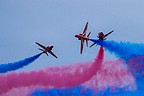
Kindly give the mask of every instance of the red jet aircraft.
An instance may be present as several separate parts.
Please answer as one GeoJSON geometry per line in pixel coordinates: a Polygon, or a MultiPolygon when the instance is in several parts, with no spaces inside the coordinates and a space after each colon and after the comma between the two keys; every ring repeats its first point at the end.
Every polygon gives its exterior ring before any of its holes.
{"type": "Polygon", "coordinates": [[[81,40],[80,53],[81,54],[82,54],[84,43],[85,39],[86,40],[86,44],[88,47],[88,43],[89,37],[91,33],[90,31],[89,33],[86,37],[87,26],[88,28],[88,22],[87,22],[84,29],[83,33],[77,34],[74,36],[77,38],[80,40],[81,40]]]}
{"type": "Polygon", "coordinates": [[[48,54],[49,53],[54,56],[55,58],[59,58],[52,52],[52,48],[55,46],[50,45],[46,47],[36,42],[34,42],[42,48],[44,49],[37,48],[43,52],[41,53],[45,53],[48,57],[48,54]],[[47,52],[48,52],[48,53],[47,53],[47,52]]]}
{"type": "MultiPolygon", "coordinates": [[[[97,38],[98,36],[99,40],[106,40],[108,38],[105,38],[113,32],[113,30],[111,31],[106,34],[102,33],[104,32],[99,32],[97,38]]],[[[94,46],[96,43],[93,43],[90,47],[94,46]]]]}

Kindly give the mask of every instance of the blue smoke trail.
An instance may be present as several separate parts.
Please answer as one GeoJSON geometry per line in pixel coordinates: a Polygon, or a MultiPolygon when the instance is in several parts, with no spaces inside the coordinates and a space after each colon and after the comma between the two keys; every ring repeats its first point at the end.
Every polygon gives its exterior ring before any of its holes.
{"type": "Polygon", "coordinates": [[[89,39],[93,42],[94,42],[99,45],[102,46],[110,52],[115,54],[117,57],[122,58],[126,60],[129,60],[127,59],[131,58],[135,56],[144,55],[144,50],[143,52],[144,48],[144,44],[133,43],[127,42],[119,42],[111,41],[103,40],[105,41],[94,39],[89,39]]]}
{"type": "Polygon", "coordinates": [[[125,42],[121,42],[109,41],[103,40],[105,41],[94,39],[89,39],[92,41],[96,43],[101,46],[102,46],[108,50],[109,52],[114,53],[117,57],[124,58],[122,59],[126,60],[127,64],[126,62],[127,65],[128,63],[129,69],[136,78],[137,79],[141,79],[142,81],[141,76],[144,76],[143,73],[144,75],[143,69],[144,71],[144,44],[133,43],[125,42]]]}
{"type": "Polygon", "coordinates": [[[58,89],[60,88],[55,88],[47,90],[42,89],[38,89],[31,93],[30,96],[92,96],[93,94],[92,90],[88,89],[90,88],[85,88],[81,86],[75,86],[77,87],[69,88],[64,88],[58,89]]]}
{"type": "Polygon", "coordinates": [[[121,89],[118,90],[120,91],[113,93],[108,90],[106,90],[104,94],[98,95],[101,96],[143,96],[143,90],[138,90],[132,91],[128,91],[121,89]]]}
{"type": "Polygon", "coordinates": [[[144,68],[144,44],[137,43],[123,42],[108,41],[104,40],[105,41],[94,39],[89,39],[99,45],[104,47],[105,48],[110,52],[115,54],[118,57],[122,58],[127,61],[128,67],[129,69],[132,74],[135,78],[137,86],[138,89],[132,92],[122,91],[120,89],[120,93],[113,94],[111,95],[107,95],[110,96],[143,96],[144,84],[144,70],[143,72],[144,68]]]}
{"type": "Polygon", "coordinates": [[[137,87],[138,88],[134,90],[134,89],[130,91],[129,89],[128,91],[128,86],[126,86],[123,88],[115,88],[115,90],[112,90],[114,89],[109,87],[107,90],[101,90],[98,92],[97,93],[88,88],[83,88],[82,86],[78,86],[73,88],[66,88],[60,89],[56,88],[48,90],[40,89],[34,91],[30,96],[144,96],[143,93],[144,95],[144,70],[143,72],[144,68],[144,44],[131,43],[127,42],[123,42],[107,41],[106,40],[104,41],[92,39],[89,39],[92,41],[106,48],[109,52],[113,53],[118,57],[125,59],[127,62],[129,69],[135,78],[137,87]]]}
{"type": "Polygon", "coordinates": [[[91,88],[86,88],[82,86],[75,86],[77,87],[69,88],[64,88],[58,89],[60,88],[55,88],[47,90],[45,89],[38,89],[31,93],[30,94],[29,96],[143,96],[143,90],[139,90],[127,91],[127,85],[126,87],[121,89],[119,88],[115,89],[116,91],[117,92],[112,92],[114,91],[110,88],[109,88],[106,90],[101,91],[97,92],[97,93],[90,89],[91,88]]]}
{"type": "Polygon", "coordinates": [[[141,90],[144,90],[144,56],[138,56],[134,57],[130,59],[129,60],[128,62],[129,66],[128,67],[131,72],[136,79],[136,83],[139,90],[138,92],[141,92],[141,90]]]}
{"type": "Polygon", "coordinates": [[[21,60],[17,62],[5,64],[0,64],[0,73],[5,73],[9,71],[12,71],[17,69],[22,68],[25,66],[26,66],[31,63],[35,61],[42,53],[40,53],[31,57],[26,58],[23,60],[21,60]]]}

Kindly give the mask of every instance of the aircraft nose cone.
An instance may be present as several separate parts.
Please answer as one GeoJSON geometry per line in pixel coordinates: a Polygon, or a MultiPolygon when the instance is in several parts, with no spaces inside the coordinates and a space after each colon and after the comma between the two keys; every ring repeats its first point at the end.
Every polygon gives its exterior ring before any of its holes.
{"type": "Polygon", "coordinates": [[[75,37],[78,37],[78,35],[75,35],[75,37]]]}

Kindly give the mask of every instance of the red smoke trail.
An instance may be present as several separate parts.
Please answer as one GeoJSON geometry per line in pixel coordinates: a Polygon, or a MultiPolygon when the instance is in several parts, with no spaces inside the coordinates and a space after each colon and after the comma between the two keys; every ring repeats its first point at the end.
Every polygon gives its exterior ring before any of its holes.
{"type": "MultiPolygon", "coordinates": [[[[129,72],[127,68],[127,66],[126,66],[124,61],[120,59],[112,61],[109,61],[111,60],[106,61],[105,60],[99,69],[93,77],[89,80],[83,83],[82,86],[85,87],[92,88],[94,92],[99,93],[97,94],[101,94],[102,90],[103,92],[107,92],[107,88],[111,89],[111,92],[115,93],[120,91],[116,89],[118,88],[126,90],[124,91],[128,91],[130,92],[136,90],[135,79],[129,72]]],[[[30,94],[28,93],[33,92],[33,90],[37,88],[41,88],[42,90],[42,88],[47,90],[48,88],[49,87],[37,86],[33,86],[29,87],[24,87],[14,88],[10,90],[6,93],[1,96],[16,96],[15,94],[22,96],[28,96],[25,94],[30,94]]],[[[130,60],[132,62],[136,60],[134,59],[132,59],[132,61],[130,60]]],[[[106,95],[101,95],[104,96],[106,95]]],[[[96,93],[94,93],[92,93],[94,94],[96,93]]],[[[126,96],[125,94],[124,96],[126,96]]],[[[129,96],[128,94],[127,96],[129,96]]]]}
{"type": "Polygon", "coordinates": [[[29,72],[15,73],[4,74],[0,75],[0,94],[4,93],[13,88],[24,87],[39,85],[43,86],[60,87],[70,87],[78,85],[91,79],[96,73],[99,69],[102,63],[104,56],[104,51],[102,47],[101,46],[97,56],[94,61],[95,62],[79,63],[74,65],[61,67],[54,67],[48,68],[44,70],[34,71],[29,72]]]}
{"type": "Polygon", "coordinates": [[[13,88],[7,92],[3,94],[0,95],[1,96],[29,96],[30,93],[39,88],[46,88],[42,86],[32,86],[30,87],[23,87],[13,88]]]}
{"type": "Polygon", "coordinates": [[[100,69],[98,70],[96,75],[90,80],[83,84],[81,85],[86,86],[89,88],[91,88],[97,92],[99,92],[103,90],[106,90],[108,88],[115,89],[111,91],[116,91],[116,88],[123,88],[127,86],[128,86],[126,90],[135,90],[135,88],[136,90],[135,79],[129,71],[125,65],[125,62],[123,60],[119,59],[118,60],[112,61],[107,61],[103,62],[103,63],[100,69]]]}

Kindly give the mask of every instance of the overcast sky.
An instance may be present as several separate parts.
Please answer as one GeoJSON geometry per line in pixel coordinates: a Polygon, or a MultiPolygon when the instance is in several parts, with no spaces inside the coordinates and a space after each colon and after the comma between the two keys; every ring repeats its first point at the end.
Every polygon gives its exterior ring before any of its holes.
{"type": "MultiPolygon", "coordinates": [[[[47,58],[47,56],[43,54],[40,58],[30,65],[22,69],[22,71],[27,71],[41,69],[50,66],[58,66],[67,65],[79,62],[92,61],[96,55],[99,48],[97,45],[92,48],[88,48],[84,47],[83,54],[79,54],[80,52],[80,42],[74,36],[74,35],[82,32],[86,22],[89,21],[88,32],[91,31],[92,33],[90,37],[92,38],[96,38],[99,31],[103,31],[105,33],[110,32],[108,31],[114,30],[114,33],[108,37],[109,40],[135,42],[139,43],[143,43],[144,39],[144,11],[143,13],[144,8],[143,3],[144,5],[144,0],[59,0],[0,0],[0,60],[0,64],[18,61],[27,57],[32,56],[40,52],[37,48],[39,47],[35,43],[36,41],[47,46],[47,45],[52,44],[54,45],[53,51],[58,57],[58,59],[53,58],[50,54],[47,58]]],[[[106,51],[105,59],[112,59],[110,60],[116,59],[114,55],[106,51]]]]}

